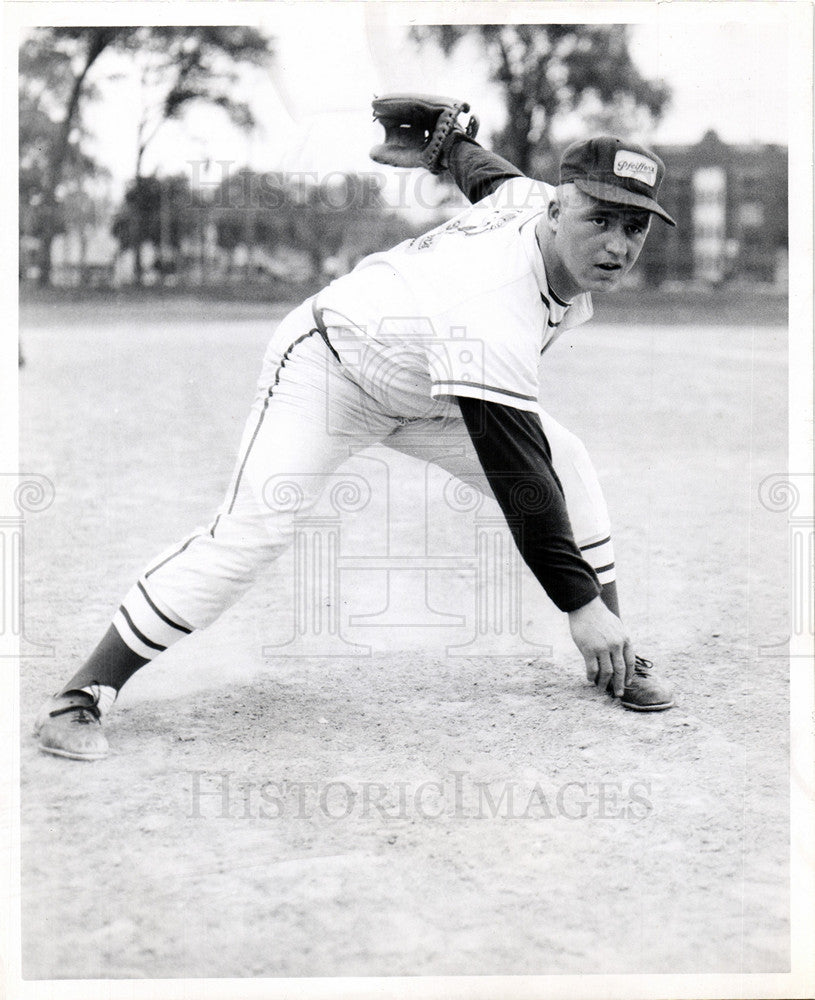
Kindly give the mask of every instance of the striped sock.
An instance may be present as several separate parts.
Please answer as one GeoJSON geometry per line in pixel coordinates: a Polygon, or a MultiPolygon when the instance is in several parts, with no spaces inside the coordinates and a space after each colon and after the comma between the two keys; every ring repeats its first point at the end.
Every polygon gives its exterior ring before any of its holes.
{"type": "MultiPolygon", "coordinates": [[[[147,660],[134,653],[122,640],[115,628],[111,625],[97,646],[92,652],[85,663],[61,690],[59,695],[77,691],[83,691],[96,701],[97,693],[108,708],[112,702],[105,692],[110,691],[115,695],[122,686],[147,660]]],[[[104,706],[99,704],[100,711],[105,711],[104,706]]]]}
{"type": "Polygon", "coordinates": [[[83,665],[59,693],[64,694],[70,691],[83,691],[93,697],[102,714],[109,709],[122,686],[137,670],[171,645],[194,630],[182,623],[149,594],[143,583],[139,581],[126,596],[103,638],[83,665]]]}

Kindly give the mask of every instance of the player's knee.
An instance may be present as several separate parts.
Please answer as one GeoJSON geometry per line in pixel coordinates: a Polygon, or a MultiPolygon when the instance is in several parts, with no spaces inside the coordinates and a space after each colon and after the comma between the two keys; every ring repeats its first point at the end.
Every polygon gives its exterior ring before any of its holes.
{"type": "Polygon", "coordinates": [[[265,566],[280,556],[293,543],[295,530],[293,516],[267,510],[238,516],[226,514],[219,517],[213,528],[200,544],[206,546],[211,560],[229,571],[234,577],[253,577],[265,566]]]}

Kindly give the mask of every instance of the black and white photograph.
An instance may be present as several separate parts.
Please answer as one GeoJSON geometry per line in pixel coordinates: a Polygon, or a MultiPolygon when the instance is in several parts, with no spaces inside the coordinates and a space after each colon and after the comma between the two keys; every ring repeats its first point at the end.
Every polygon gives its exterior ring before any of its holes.
{"type": "Polygon", "coordinates": [[[813,993],[813,673],[815,553],[812,446],[812,3],[553,3],[351,2],[19,3],[3,4],[3,130],[7,159],[0,506],[0,644],[5,680],[3,979],[9,998],[634,998],[809,998],[813,993]]]}

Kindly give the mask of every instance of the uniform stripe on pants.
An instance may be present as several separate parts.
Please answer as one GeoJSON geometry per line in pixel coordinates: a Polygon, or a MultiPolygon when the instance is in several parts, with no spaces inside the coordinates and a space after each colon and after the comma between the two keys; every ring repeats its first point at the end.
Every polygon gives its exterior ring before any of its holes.
{"type": "Polygon", "coordinates": [[[136,585],[128,592],[113,619],[113,624],[128,647],[140,656],[150,660],[193,630],[163,610],[157,601],[149,593],[142,581],[138,581],[136,585]]]}
{"type": "MultiPolygon", "coordinates": [[[[243,474],[253,446],[259,433],[267,412],[269,401],[272,397],[275,389],[279,383],[282,371],[294,348],[319,330],[313,328],[306,333],[294,340],[284,353],[276,370],[274,381],[269,390],[254,433],[248,445],[236,477],[231,500],[227,513],[231,514],[234,508],[243,474]]],[[[214,526],[211,534],[214,538],[214,526]]]]}

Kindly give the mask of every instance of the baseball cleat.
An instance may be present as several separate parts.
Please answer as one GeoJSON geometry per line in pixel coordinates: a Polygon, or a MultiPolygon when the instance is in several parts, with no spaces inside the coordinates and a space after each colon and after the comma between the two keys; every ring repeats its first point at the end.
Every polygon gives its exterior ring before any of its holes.
{"type": "MultiPolygon", "coordinates": [[[[660,680],[652,675],[653,662],[636,655],[634,676],[630,684],[626,686],[620,701],[624,708],[634,711],[661,711],[666,710],[674,706],[675,702],[672,688],[665,682],[660,680]]],[[[609,681],[607,692],[613,695],[613,681],[609,681]]]]}
{"type": "Polygon", "coordinates": [[[81,690],[51,697],[41,708],[34,725],[34,734],[39,737],[39,749],[48,754],[76,760],[91,761],[99,760],[108,756],[109,746],[101,725],[101,715],[95,699],[88,693],[81,690]]]}

